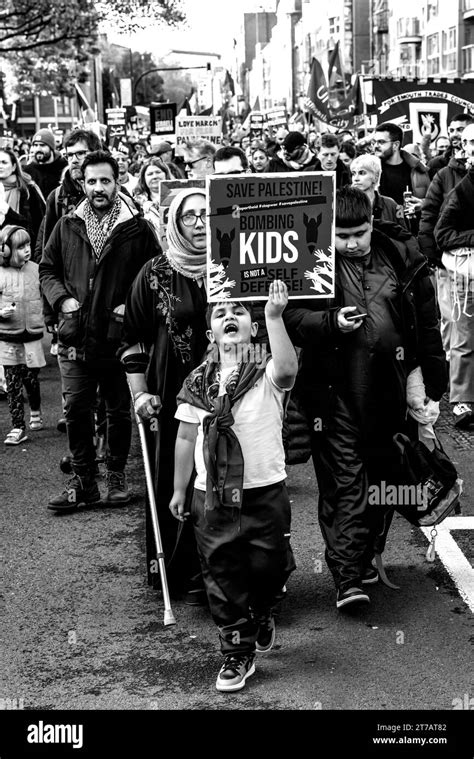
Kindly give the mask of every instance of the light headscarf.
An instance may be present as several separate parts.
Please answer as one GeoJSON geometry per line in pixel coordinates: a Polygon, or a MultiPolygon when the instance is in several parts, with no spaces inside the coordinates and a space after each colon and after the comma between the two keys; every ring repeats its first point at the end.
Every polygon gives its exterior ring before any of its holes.
{"type": "Polygon", "coordinates": [[[179,229],[179,225],[178,220],[184,200],[191,195],[202,195],[205,199],[205,193],[203,189],[199,188],[188,188],[179,192],[170,204],[166,237],[167,235],[168,248],[166,255],[172,268],[188,278],[197,280],[206,278],[206,272],[207,252],[196,248],[184,238],[179,229]]]}

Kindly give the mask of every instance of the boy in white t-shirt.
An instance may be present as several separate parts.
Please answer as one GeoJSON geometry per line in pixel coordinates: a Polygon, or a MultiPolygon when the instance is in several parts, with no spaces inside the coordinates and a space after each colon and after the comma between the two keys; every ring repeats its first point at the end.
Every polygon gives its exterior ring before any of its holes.
{"type": "Polygon", "coordinates": [[[186,490],[195,467],[196,475],[191,512],[211,614],[218,627],[224,662],[217,677],[216,688],[221,691],[236,691],[244,687],[246,678],[255,672],[255,651],[266,652],[272,648],[275,637],[275,625],[271,609],[295,564],[289,542],[291,515],[285,480],[286,476],[282,434],[285,394],[292,388],[297,372],[297,358],[281,317],[289,297],[285,283],[275,280],[271,285],[264,313],[272,358],[265,356],[253,342],[259,325],[253,321],[249,304],[226,300],[208,308],[209,341],[215,345],[207,359],[188,376],[179,395],[176,417],[180,422],[175,452],[174,494],[169,507],[176,519],[185,520],[186,490]]]}

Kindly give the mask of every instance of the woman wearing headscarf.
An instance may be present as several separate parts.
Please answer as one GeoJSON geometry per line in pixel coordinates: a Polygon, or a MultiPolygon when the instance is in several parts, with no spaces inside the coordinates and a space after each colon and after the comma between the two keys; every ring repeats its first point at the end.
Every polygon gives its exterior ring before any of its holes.
{"type": "Polygon", "coordinates": [[[22,227],[28,231],[31,241],[31,247],[33,251],[38,232],[46,207],[45,200],[38,186],[29,175],[22,171],[18,158],[14,151],[9,148],[0,148],[0,228],[10,224],[22,227]]]}
{"type": "Polygon", "coordinates": [[[159,239],[160,233],[159,200],[160,181],[174,179],[167,165],[159,158],[155,157],[150,159],[143,164],[140,170],[138,182],[133,192],[133,198],[141,208],[144,216],[152,225],[159,239]]]}
{"type": "MultiPolygon", "coordinates": [[[[173,494],[174,452],[178,423],[175,419],[176,397],[187,374],[203,360],[207,347],[205,312],[207,304],[206,281],[207,240],[205,223],[206,199],[203,190],[191,188],[179,192],[170,204],[167,231],[168,250],[150,261],[142,268],[134,282],[127,298],[124,319],[123,341],[119,352],[133,393],[135,410],[144,420],[158,420],[158,425],[145,424],[154,479],[156,499],[170,592],[175,596],[185,594],[185,601],[197,605],[205,599],[192,527],[186,523],[177,543],[176,521],[167,507],[173,494]]],[[[157,565],[150,516],[147,508],[147,562],[149,584],[159,586],[159,574],[152,571],[157,565]]]]}

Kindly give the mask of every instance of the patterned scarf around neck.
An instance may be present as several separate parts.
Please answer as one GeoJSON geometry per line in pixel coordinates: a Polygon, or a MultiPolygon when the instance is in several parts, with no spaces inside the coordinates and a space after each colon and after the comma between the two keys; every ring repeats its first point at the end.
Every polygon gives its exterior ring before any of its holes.
{"type": "Polygon", "coordinates": [[[203,455],[207,473],[205,510],[210,510],[223,506],[241,509],[243,491],[244,465],[241,447],[237,437],[231,428],[234,422],[231,407],[250,390],[265,372],[265,366],[254,361],[246,361],[239,363],[237,371],[232,373],[226,385],[226,393],[218,396],[219,388],[218,376],[219,366],[211,357],[199,366],[187,377],[177,398],[178,405],[185,402],[210,412],[203,422],[203,455]]]}
{"type": "Polygon", "coordinates": [[[109,212],[99,220],[90,203],[87,199],[84,206],[84,218],[87,235],[97,259],[99,259],[105,245],[120,214],[122,202],[118,195],[113,205],[109,212]]]}
{"type": "Polygon", "coordinates": [[[20,212],[20,190],[18,181],[16,175],[12,174],[6,179],[2,181],[4,187],[5,193],[5,200],[10,208],[14,211],[18,213],[20,212]]]}
{"type": "Polygon", "coordinates": [[[167,234],[168,249],[166,255],[172,268],[186,277],[197,280],[206,278],[207,262],[207,252],[197,249],[183,237],[179,229],[178,220],[183,202],[188,196],[197,194],[205,196],[202,190],[197,188],[189,188],[178,193],[171,203],[169,208],[167,234]]]}

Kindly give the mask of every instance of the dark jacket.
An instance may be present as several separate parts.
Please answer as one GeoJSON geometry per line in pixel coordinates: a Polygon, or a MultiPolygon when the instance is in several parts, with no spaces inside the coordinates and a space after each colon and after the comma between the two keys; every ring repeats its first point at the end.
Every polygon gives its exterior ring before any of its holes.
{"type": "Polygon", "coordinates": [[[398,224],[408,231],[408,229],[403,212],[403,207],[398,204],[391,198],[387,196],[381,195],[376,191],[373,206],[373,213],[374,221],[389,221],[398,224]]]}
{"type": "Polygon", "coordinates": [[[46,210],[41,225],[41,229],[37,239],[34,251],[34,260],[39,263],[42,255],[45,243],[47,242],[53,230],[55,225],[60,218],[73,210],[76,206],[84,197],[84,193],[82,187],[71,179],[68,169],[64,174],[60,185],[51,191],[46,200],[46,210]]]}
{"type": "Polygon", "coordinates": [[[466,176],[467,172],[464,162],[452,157],[447,165],[436,173],[430,185],[426,196],[423,202],[419,229],[418,240],[420,247],[430,264],[442,267],[441,260],[442,252],[435,242],[434,231],[449,194],[458,183],[466,176]]]}
{"type": "Polygon", "coordinates": [[[161,251],[151,227],[139,214],[137,210],[122,200],[122,211],[98,261],[89,242],[83,217],[84,201],[74,211],[60,219],[47,242],[39,268],[42,291],[54,313],[58,327],[59,355],[68,355],[68,348],[74,348],[76,358],[86,360],[113,359],[119,346],[121,334],[121,319],[112,311],[119,305],[124,304],[129,289],[136,275],[145,262],[161,251]],[[69,297],[76,298],[81,305],[79,310],[70,314],[59,313],[62,302],[69,297]]]}
{"type": "Polygon", "coordinates": [[[474,248],[474,169],[470,169],[466,175],[455,187],[446,199],[445,205],[434,231],[435,240],[439,248],[443,251],[448,251],[455,248],[467,247],[474,248]]]}
{"type": "MultiPolygon", "coordinates": [[[[340,189],[344,186],[351,184],[351,175],[350,170],[338,157],[336,165],[336,189],[340,189]]],[[[315,165],[315,167],[311,170],[316,171],[324,171],[318,158],[315,165]]]]}
{"type": "Polygon", "coordinates": [[[67,160],[62,157],[59,153],[55,153],[55,159],[49,163],[42,163],[32,162],[27,164],[23,167],[23,171],[30,175],[39,187],[45,198],[46,198],[53,189],[59,185],[63,171],[67,166],[67,160]]]}
{"type": "Polygon", "coordinates": [[[449,165],[451,158],[454,158],[454,151],[452,147],[449,147],[442,155],[436,156],[429,161],[427,165],[428,170],[431,181],[433,179],[437,172],[449,165]]]}
{"type": "MultiPolygon", "coordinates": [[[[411,182],[413,195],[417,198],[422,199],[425,197],[430,183],[430,179],[427,167],[415,156],[402,149],[400,152],[402,159],[411,169],[411,182]]],[[[389,188],[383,186],[382,188],[384,171],[383,172],[384,163],[382,160],[382,177],[381,188],[383,193],[390,196],[389,188]]]]}
{"type": "MultiPolygon", "coordinates": [[[[417,366],[421,366],[428,396],[434,400],[439,400],[446,389],[447,378],[445,357],[439,332],[435,298],[426,260],[420,252],[413,238],[407,237],[406,241],[396,241],[375,229],[372,235],[373,248],[380,247],[393,266],[391,272],[386,264],[379,273],[382,278],[391,276],[394,270],[399,283],[399,306],[403,352],[407,373],[417,366]]],[[[298,393],[302,400],[311,396],[315,408],[323,417],[330,413],[332,393],[344,394],[349,385],[357,388],[358,376],[347,376],[343,355],[346,351],[348,335],[341,332],[337,326],[337,314],[341,306],[345,305],[344,292],[341,286],[337,255],[335,299],[290,302],[283,316],[290,337],[295,345],[302,347],[301,367],[298,379],[298,393]]]]}
{"type": "Polygon", "coordinates": [[[293,171],[303,172],[321,170],[316,168],[317,164],[319,163],[316,155],[309,150],[306,162],[297,168],[295,168],[284,159],[283,155],[283,151],[281,148],[269,162],[268,172],[274,173],[277,172],[295,172],[293,171]]]}
{"type": "Polygon", "coordinates": [[[32,254],[35,249],[36,242],[39,232],[45,209],[45,201],[40,189],[34,181],[28,182],[28,190],[22,189],[20,192],[20,200],[19,211],[17,212],[9,208],[5,215],[5,218],[2,227],[12,224],[25,228],[30,234],[32,254]]]}

